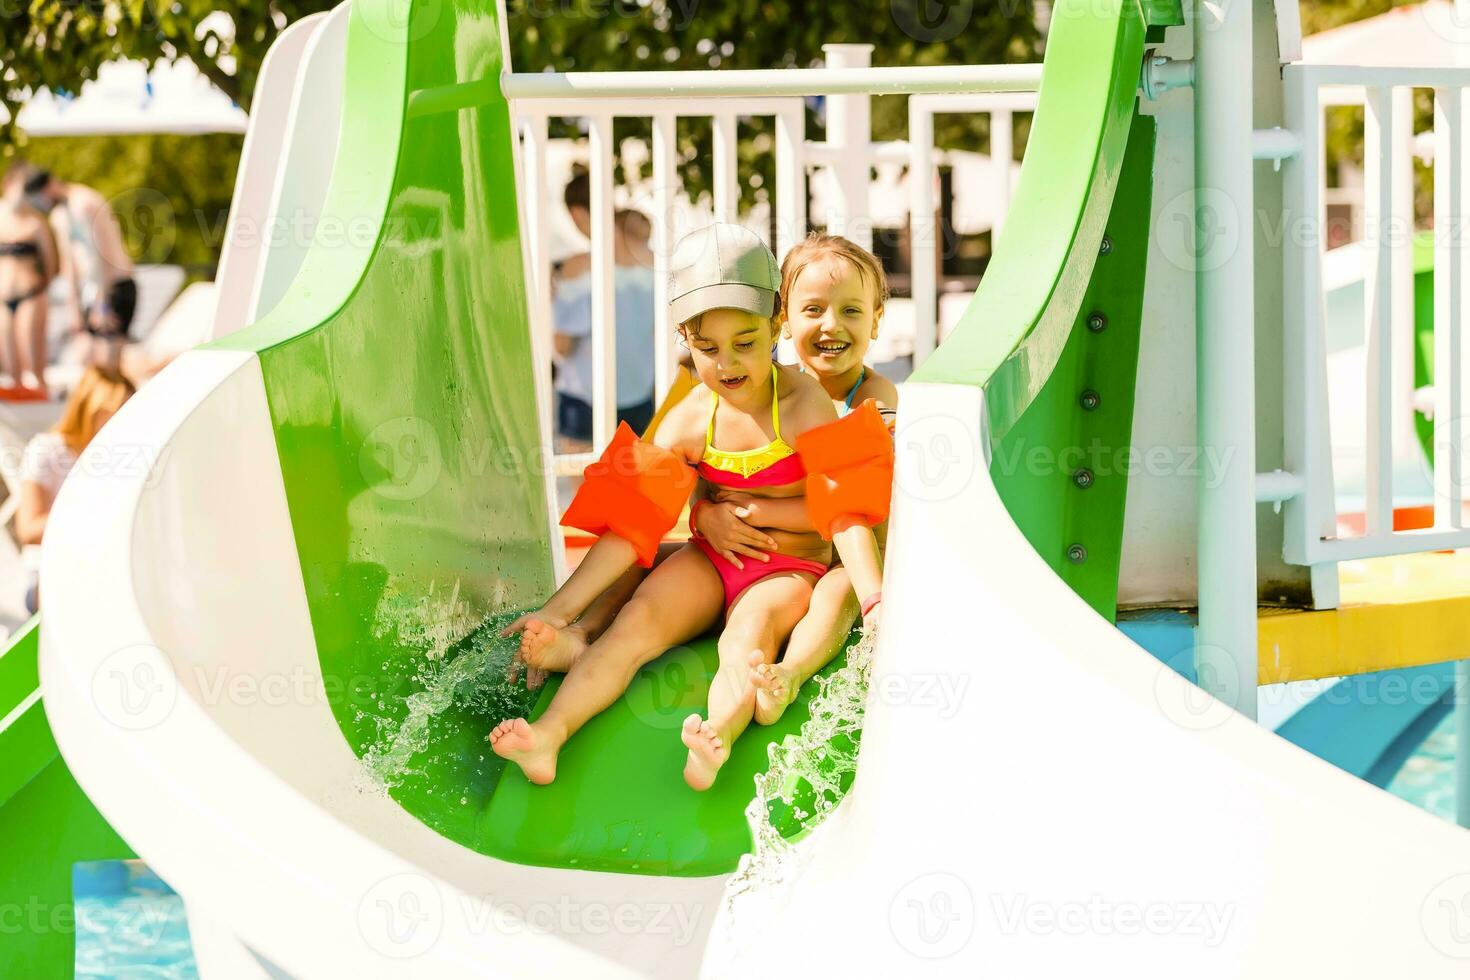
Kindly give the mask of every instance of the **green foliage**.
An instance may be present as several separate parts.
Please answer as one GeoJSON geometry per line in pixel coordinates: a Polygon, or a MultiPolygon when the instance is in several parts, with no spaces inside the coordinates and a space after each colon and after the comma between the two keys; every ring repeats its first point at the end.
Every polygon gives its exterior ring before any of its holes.
{"type": "Polygon", "coordinates": [[[96,188],[110,199],[136,261],[182,265],[191,279],[211,278],[220,253],[242,141],[238,135],[217,134],[201,136],[148,135],[32,139],[25,148],[27,159],[64,177],[96,188]]]}
{"type": "MultiPolygon", "coordinates": [[[[769,0],[508,0],[513,68],[518,71],[805,67],[822,64],[824,43],[871,42],[875,65],[932,65],[1036,61],[1041,47],[1032,0],[858,0],[838,5],[769,0]]],[[[0,0],[0,101],[13,118],[27,93],[43,88],[76,92],[108,60],[124,56],[149,61],[189,57],[212,82],[247,110],[261,63],[277,35],[294,19],[335,6],[333,0],[0,0]]],[[[8,123],[0,127],[0,158],[21,151],[36,162],[119,198],[120,217],[141,260],[179,262],[198,275],[216,262],[240,147],[239,137],[128,137],[28,140],[8,123]]],[[[774,178],[772,121],[760,118],[742,125],[740,179],[745,207],[766,196],[774,178]]],[[[710,177],[699,160],[712,137],[706,120],[687,120],[680,124],[681,173],[692,193],[708,190],[710,177]]],[[[938,145],[981,149],[987,137],[987,117],[951,116],[935,120],[938,145]]],[[[884,97],[873,101],[873,132],[876,139],[902,139],[908,130],[906,98],[884,97]]],[[[646,121],[618,120],[616,136],[649,135],[646,121]]],[[[818,103],[809,102],[809,134],[822,131],[818,103]]],[[[558,134],[575,134],[579,124],[560,120],[558,134]]]]}
{"type": "MultiPolygon", "coordinates": [[[[1033,0],[960,0],[946,4],[927,0],[856,0],[846,3],[813,4],[759,0],[507,0],[514,71],[556,71],[791,68],[821,66],[825,43],[872,43],[872,64],[895,66],[983,64],[1038,61],[1042,36],[1035,25],[1033,0]]],[[[765,197],[773,179],[773,123],[763,118],[751,121],[742,133],[740,172],[743,205],[765,197]]],[[[988,117],[967,115],[936,118],[936,143],[942,147],[982,148],[988,139],[988,117]]],[[[680,126],[681,174],[692,193],[711,186],[696,151],[710,140],[708,124],[695,120],[680,126]]],[[[903,139],[907,134],[907,98],[895,96],[873,99],[872,129],[875,140],[903,139]]],[[[637,120],[618,121],[616,137],[647,136],[647,125],[637,120]]],[[[822,131],[815,100],[809,100],[808,133],[822,131]]],[[[576,124],[564,123],[554,134],[576,134],[576,124]]],[[[1025,130],[1018,134],[1018,147],[1024,144],[1025,130]]]]}
{"type": "MultiPolygon", "coordinates": [[[[234,3],[211,0],[0,0],[0,100],[12,119],[25,93],[43,88],[76,92],[83,82],[94,78],[99,65],[120,57],[154,61],[188,57],[217,86],[247,110],[262,60],[274,39],[292,20],[334,6],[334,0],[248,0],[234,3]]],[[[15,139],[8,123],[0,132],[0,141],[9,144],[15,139]]]]}

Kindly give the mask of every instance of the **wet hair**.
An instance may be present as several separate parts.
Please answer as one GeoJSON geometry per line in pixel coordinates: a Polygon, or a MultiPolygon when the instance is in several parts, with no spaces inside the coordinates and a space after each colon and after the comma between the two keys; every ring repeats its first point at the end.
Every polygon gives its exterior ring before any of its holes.
{"type": "Polygon", "coordinates": [[[564,203],[568,211],[578,207],[590,212],[591,208],[590,191],[590,181],[588,175],[584,170],[575,173],[564,189],[564,203]]]}
{"type": "Polygon", "coordinates": [[[786,308],[790,301],[790,293],[800,273],[808,266],[829,256],[840,258],[855,268],[863,282],[871,286],[876,302],[876,308],[882,308],[889,297],[889,287],[881,262],[875,255],[844,237],[818,233],[813,233],[789,251],[782,263],[778,309],[786,308]]]}

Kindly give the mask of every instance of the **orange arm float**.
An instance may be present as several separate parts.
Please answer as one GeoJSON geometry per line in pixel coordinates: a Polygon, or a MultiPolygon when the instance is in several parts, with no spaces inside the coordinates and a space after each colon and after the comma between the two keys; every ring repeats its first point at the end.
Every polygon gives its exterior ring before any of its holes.
{"type": "Polygon", "coordinates": [[[693,470],[675,453],[639,439],[626,422],[622,422],[600,459],[584,468],[583,482],[559,523],[597,535],[611,532],[633,544],[640,566],[651,567],[663,536],[674,526],[697,480],[693,470]]]}
{"type": "Polygon", "coordinates": [[[807,472],[806,501],[813,526],[826,540],[857,523],[873,527],[888,518],[894,471],[894,442],[875,402],[869,400],[840,420],[806,432],[797,437],[797,448],[807,472]]]}

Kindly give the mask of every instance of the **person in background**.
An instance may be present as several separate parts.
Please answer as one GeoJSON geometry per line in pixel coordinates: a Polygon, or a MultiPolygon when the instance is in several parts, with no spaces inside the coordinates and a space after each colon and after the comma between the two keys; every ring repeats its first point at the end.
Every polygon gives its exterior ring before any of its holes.
{"type": "MultiPolygon", "coordinates": [[[[653,255],[648,245],[652,226],[640,212],[625,210],[615,214],[614,263],[616,342],[616,420],[625,421],[637,432],[645,431],[654,414],[654,288],[653,255]]],[[[558,371],[555,384],[557,427],[563,443],[561,451],[586,451],[592,449],[593,427],[592,281],[590,253],[583,253],[567,259],[559,269],[553,304],[554,340],[558,371]]],[[[591,236],[590,181],[581,173],[568,182],[563,198],[576,226],[584,235],[591,236]]]]}
{"type": "Polygon", "coordinates": [[[0,392],[9,397],[31,396],[45,397],[46,331],[48,312],[47,288],[60,269],[57,248],[44,215],[25,200],[24,189],[31,170],[26,164],[17,161],[6,171],[0,189],[0,355],[4,360],[4,369],[12,377],[13,387],[0,392]]]}
{"type": "Polygon", "coordinates": [[[35,613],[39,604],[38,584],[41,548],[50,512],[62,483],[77,462],[82,452],[97,433],[135,391],[134,385],[119,373],[90,366],[84,372],[66,402],[60,418],[52,428],[33,437],[26,447],[22,461],[20,499],[16,514],[16,528],[29,581],[26,597],[27,610],[35,613]]]}
{"type": "Polygon", "coordinates": [[[107,199],[99,191],[81,184],[63,181],[47,171],[36,171],[25,183],[26,196],[39,209],[48,213],[60,247],[60,269],[67,286],[67,337],[76,336],[78,332],[106,339],[127,339],[137,304],[137,291],[132,260],[125,245],[120,225],[107,199]]]}

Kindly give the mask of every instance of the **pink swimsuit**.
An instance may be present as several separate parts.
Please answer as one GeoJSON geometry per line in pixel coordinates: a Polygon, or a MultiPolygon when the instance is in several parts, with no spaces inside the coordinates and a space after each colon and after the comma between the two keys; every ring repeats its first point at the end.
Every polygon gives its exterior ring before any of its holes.
{"type": "MultiPolygon", "coordinates": [[[[729,452],[716,449],[713,445],[714,424],[719,402],[719,394],[713,391],[714,405],[707,433],[704,456],[698,466],[698,473],[711,483],[739,490],[790,484],[805,479],[806,472],[799,456],[780,436],[777,396],[773,388],[772,417],[775,439],[762,448],[741,452],[729,452]]],[[[700,535],[691,539],[709,559],[722,580],[727,610],[745,589],[757,582],[774,575],[792,571],[807,573],[819,578],[829,569],[826,563],[770,552],[768,562],[743,556],[744,569],[739,568],[722,556],[700,535]]]]}

